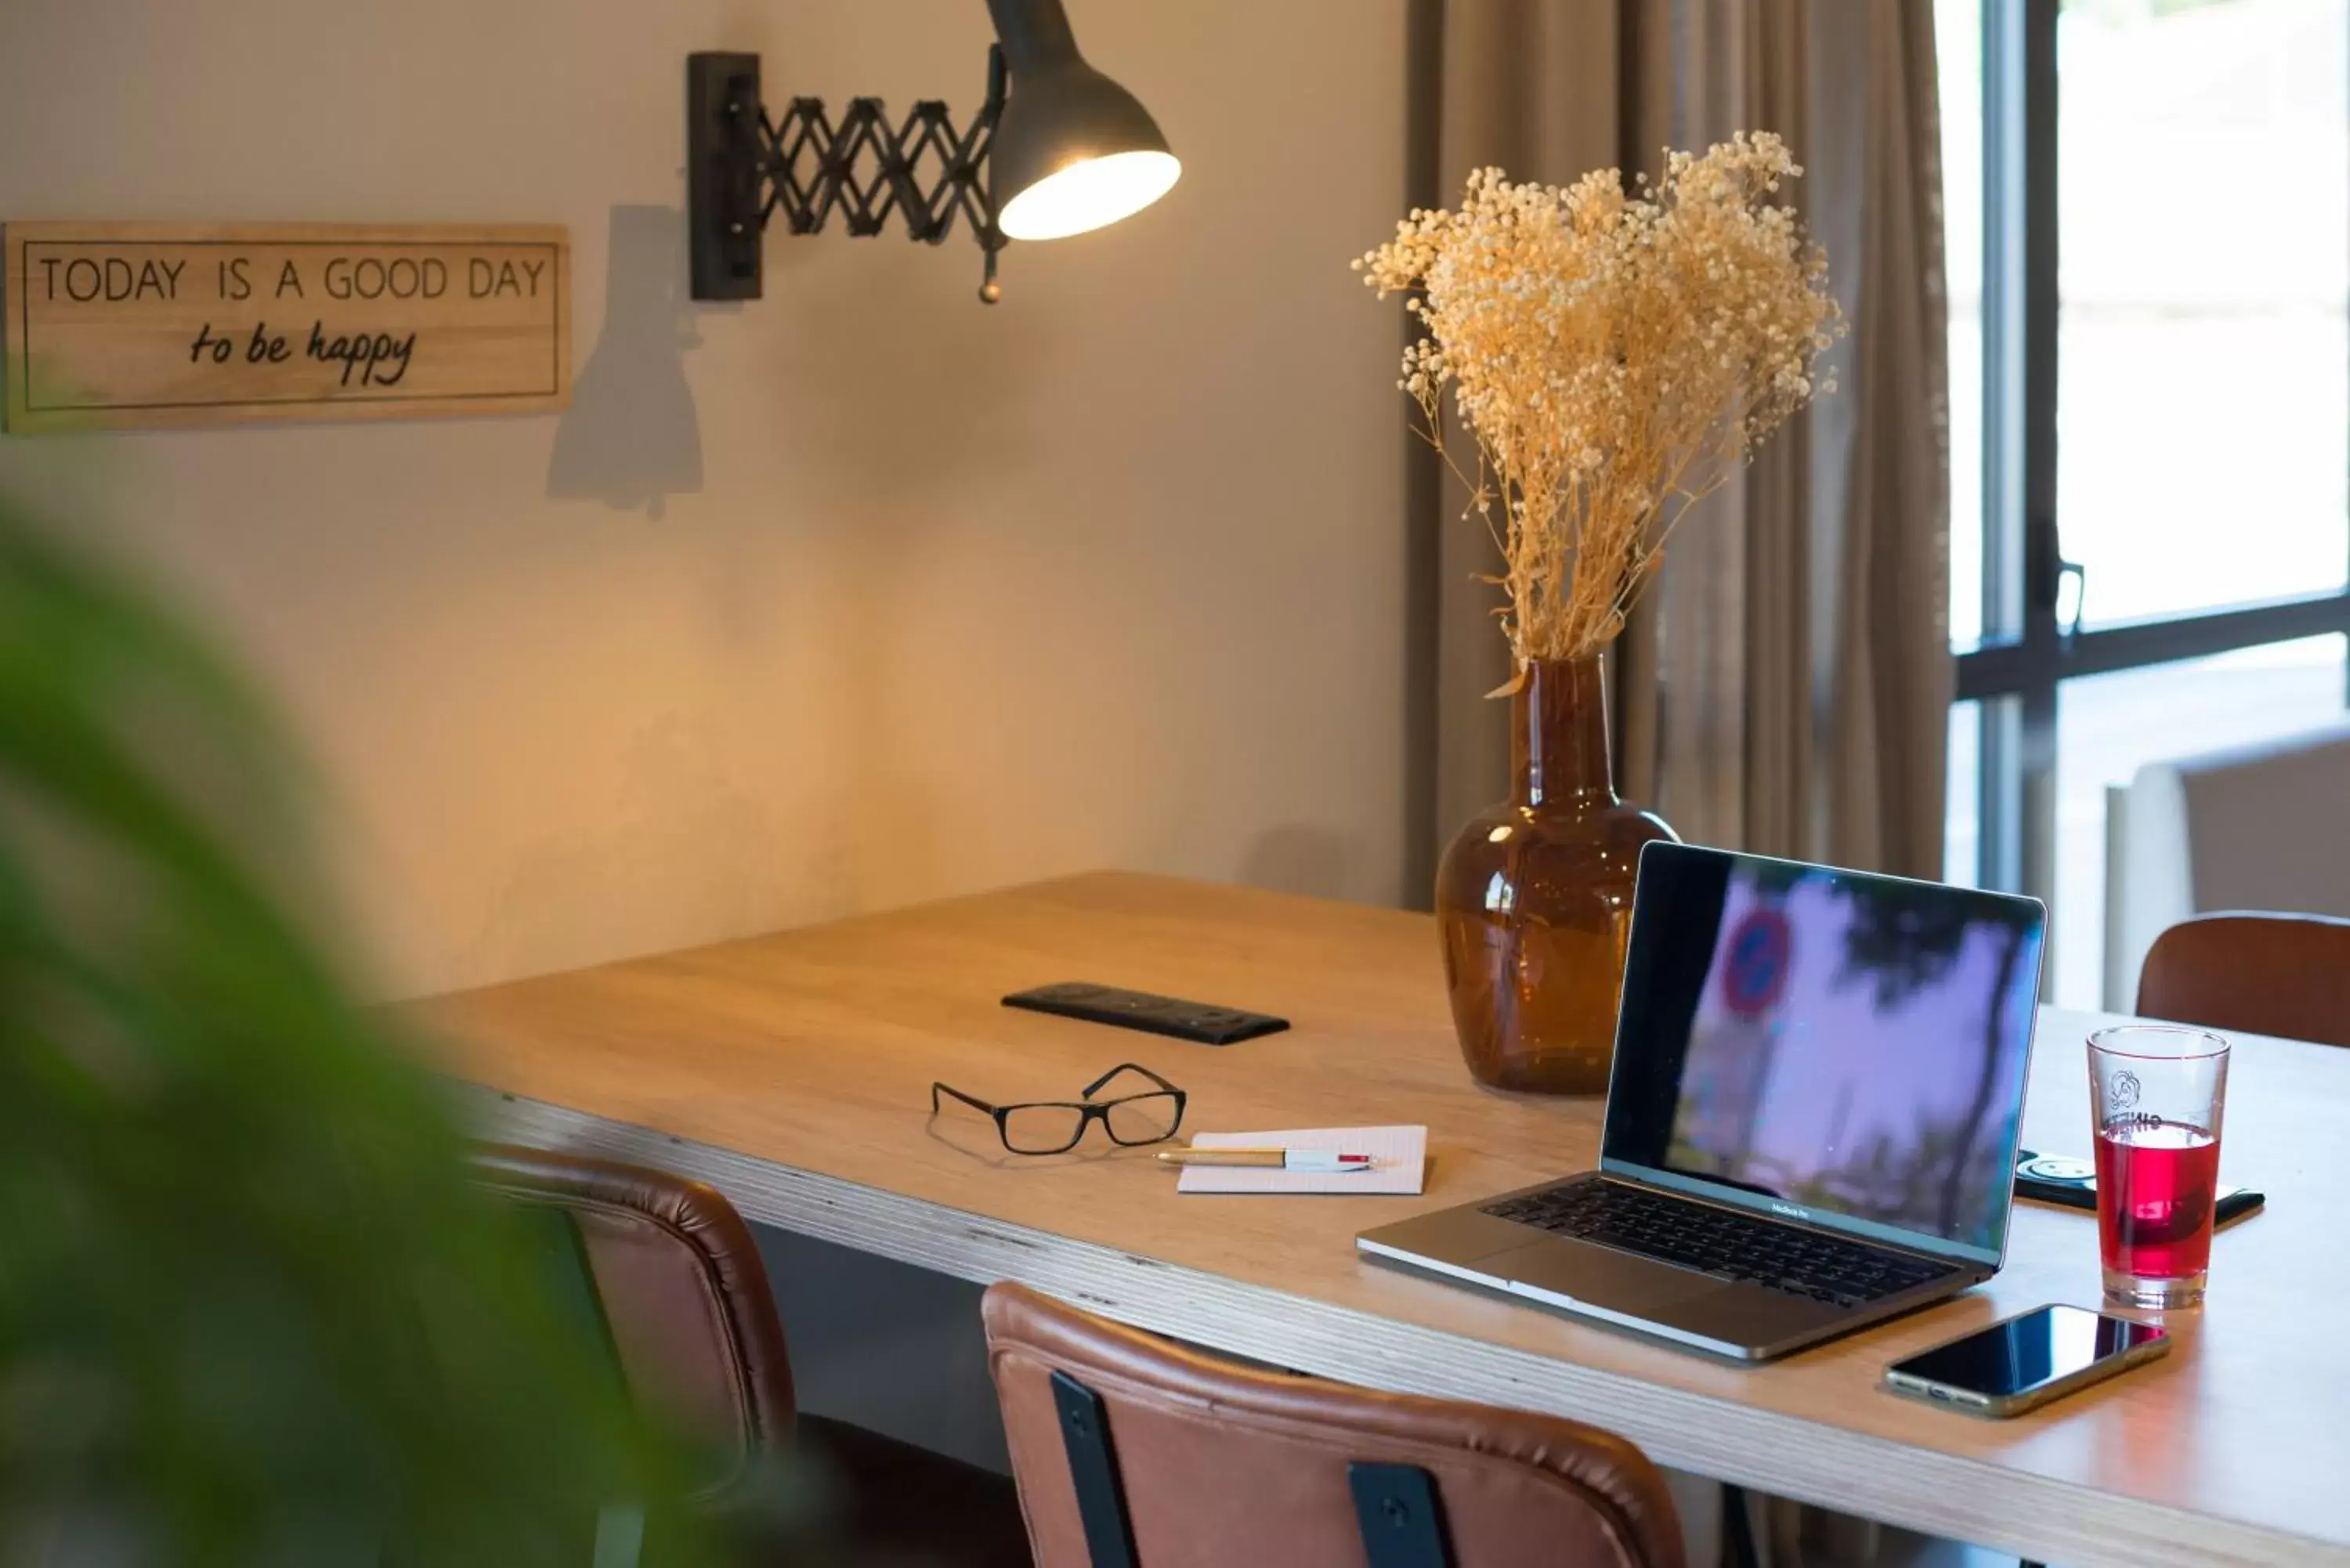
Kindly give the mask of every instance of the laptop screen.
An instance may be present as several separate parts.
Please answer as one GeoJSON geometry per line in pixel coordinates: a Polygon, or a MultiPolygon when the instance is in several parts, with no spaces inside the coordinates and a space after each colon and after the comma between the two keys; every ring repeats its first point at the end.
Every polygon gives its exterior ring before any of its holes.
{"type": "Polygon", "coordinates": [[[2028,898],[1664,843],[1648,846],[1639,866],[1602,1162],[1684,1189],[1908,1245],[1997,1262],[2003,1251],[2044,929],[2044,909],[2028,898]]]}

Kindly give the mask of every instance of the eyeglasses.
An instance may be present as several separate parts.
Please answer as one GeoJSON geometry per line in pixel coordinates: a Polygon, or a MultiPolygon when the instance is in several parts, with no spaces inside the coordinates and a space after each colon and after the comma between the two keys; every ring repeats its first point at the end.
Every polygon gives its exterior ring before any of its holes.
{"type": "Polygon", "coordinates": [[[992,1116],[1006,1148],[1016,1155],[1051,1155],[1068,1151],[1082,1140],[1088,1126],[1098,1118],[1111,1141],[1125,1147],[1146,1145],[1171,1138],[1180,1127],[1187,1098],[1186,1093],[1148,1068],[1128,1062],[1117,1066],[1084,1088],[1082,1102],[1035,1102],[997,1106],[936,1081],[931,1085],[932,1116],[939,1115],[942,1094],[992,1116]],[[1159,1087],[1098,1102],[1092,1096],[1120,1074],[1136,1073],[1159,1087]]]}

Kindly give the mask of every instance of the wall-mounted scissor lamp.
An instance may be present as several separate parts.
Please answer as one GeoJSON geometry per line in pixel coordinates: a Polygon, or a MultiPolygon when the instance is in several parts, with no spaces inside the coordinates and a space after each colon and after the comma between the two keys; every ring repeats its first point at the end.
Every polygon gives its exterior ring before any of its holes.
{"type": "Polygon", "coordinates": [[[996,254],[1007,241],[1060,238],[1113,223],[1153,202],[1176,182],[1180,167],[1151,116],[1131,94],[1088,65],[1079,53],[1061,0],[988,0],[999,42],[991,48],[987,99],[966,128],[957,130],[943,101],[921,100],[895,126],[878,98],[854,99],[836,127],[820,99],[795,98],[779,120],[771,119],[762,99],[758,55],[700,52],[688,57],[689,208],[693,297],[707,300],[753,299],[762,295],[763,231],[778,212],[795,234],[817,233],[838,209],[851,235],[877,235],[893,213],[902,214],[910,238],[937,244],[964,218],[983,251],[983,301],[997,299],[996,254]]]}

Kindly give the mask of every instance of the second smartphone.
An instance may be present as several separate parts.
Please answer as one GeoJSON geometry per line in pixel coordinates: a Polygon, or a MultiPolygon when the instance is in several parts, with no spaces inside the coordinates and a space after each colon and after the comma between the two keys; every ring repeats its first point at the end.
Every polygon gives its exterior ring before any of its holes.
{"type": "Polygon", "coordinates": [[[1885,1386],[1896,1392],[1994,1417],[2015,1416],[2168,1353],[2171,1341],[2162,1327],[2054,1303],[2002,1322],[1891,1365],[1884,1376],[1885,1386]]]}

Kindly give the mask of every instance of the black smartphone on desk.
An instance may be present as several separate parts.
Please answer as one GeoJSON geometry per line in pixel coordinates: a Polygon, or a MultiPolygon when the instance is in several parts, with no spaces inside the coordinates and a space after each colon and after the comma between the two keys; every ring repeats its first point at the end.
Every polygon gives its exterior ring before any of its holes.
{"type": "Polygon", "coordinates": [[[1068,981],[1034,988],[1002,997],[1003,1005],[1098,1023],[1149,1032],[1210,1045],[1224,1045],[1289,1029],[1284,1018],[1222,1006],[1087,982],[1068,981]]]}
{"type": "MultiPolygon", "coordinates": [[[[2094,1211],[2096,1208],[2095,1167],[2090,1161],[2074,1157],[2040,1154],[2029,1149],[2019,1149],[2016,1158],[2014,1187],[2016,1197],[2094,1211]]],[[[2263,1193],[2238,1187],[2221,1187],[2216,1195],[2213,1218],[2215,1229],[2262,1208],[2265,1201],[2263,1193]]]]}
{"type": "Polygon", "coordinates": [[[2015,1416],[2169,1353],[2171,1341],[2164,1328],[2067,1305],[2051,1304],[1991,1325],[1887,1366],[1883,1379],[1888,1390],[1991,1417],[2015,1416]]]}

